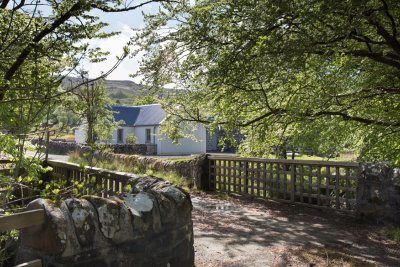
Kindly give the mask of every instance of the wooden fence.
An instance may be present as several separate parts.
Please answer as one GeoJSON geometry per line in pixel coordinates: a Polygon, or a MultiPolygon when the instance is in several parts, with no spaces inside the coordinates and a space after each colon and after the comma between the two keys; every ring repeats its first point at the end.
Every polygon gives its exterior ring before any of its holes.
{"type": "MultiPolygon", "coordinates": [[[[37,210],[32,210],[9,215],[0,216],[0,233],[11,230],[16,229],[20,229],[40,225],[45,222],[45,211],[42,209],[35,209],[37,210]]],[[[27,262],[14,266],[17,267],[41,267],[43,262],[39,259],[27,262]]]]}
{"type": "Polygon", "coordinates": [[[107,170],[94,167],[87,167],[89,166],[82,167],[77,164],[64,162],[62,161],[48,160],[47,164],[53,168],[52,175],[53,177],[65,179],[67,182],[67,186],[71,186],[77,189],[79,193],[89,195],[89,194],[96,195],[103,197],[107,197],[118,194],[123,193],[126,184],[128,180],[137,176],[133,174],[126,173],[107,170]]]}
{"type": "Polygon", "coordinates": [[[356,190],[359,167],[359,163],[294,160],[283,160],[229,157],[215,156],[208,156],[208,189],[216,191],[245,194],[261,198],[274,199],[280,201],[304,204],[310,206],[315,206],[329,208],[333,208],[337,210],[350,211],[354,210],[356,199],[356,190]]]}

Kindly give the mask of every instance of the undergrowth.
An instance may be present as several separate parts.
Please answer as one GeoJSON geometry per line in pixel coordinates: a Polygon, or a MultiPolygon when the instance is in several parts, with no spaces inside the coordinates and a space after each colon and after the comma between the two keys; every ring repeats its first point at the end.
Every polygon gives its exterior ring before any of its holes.
{"type": "Polygon", "coordinates": [[[398,225],[388,224],[390,225],[385,226],[384,229],[385,234],[391,239],[395,241],[395,242],[400,244],[400,226],[398,225]]]}
{"type": "MultiPolygon", "coordinates": [[[[117,160],[97,160],[95,163],[95,167],[105,169],[124,172],[133,173],[137,175],[152,176],[166,180],[188,191],[196,190],[193,182],[179,175],[175,172],[157,171],[151,169],[151,166],[140,166],[133,164],[128,165],[121,162],[117,160]]],[[[72,152],[68,154],[69,158],[69,161],[83,166],[90,165],[88,161],[77,152],[72,152]]]]}

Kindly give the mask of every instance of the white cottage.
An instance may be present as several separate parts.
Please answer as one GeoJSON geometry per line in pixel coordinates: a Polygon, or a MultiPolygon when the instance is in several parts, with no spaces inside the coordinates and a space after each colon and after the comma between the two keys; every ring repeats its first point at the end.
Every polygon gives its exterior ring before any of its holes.
{"type": "MultiPolygon", "coordinates": [[[[157,148],[157,155],[173,155],[196,154],[206,153],[206,128],[201,124],[196,124],[195,130],[192,134],[195,139],[187,138],[182,138],[176,145],[167,135],[159,133],[162,121],[166,118],[166,114],[159,104],[151,104],[153,105],[131,106],[112,106],[111,109],[115,112],[114,115],[115,121],[124,121],[125,123],[121,125],[119,129],[115,130],[110,141],[111,144],[125,144],[128,136],[133,135],[136,137],[136,144],[155,144],[157,148]]],[[[84,143],[86,139],[84,124],[82,125],[75,131],[75,139],[76,143],[84,143]]]]}

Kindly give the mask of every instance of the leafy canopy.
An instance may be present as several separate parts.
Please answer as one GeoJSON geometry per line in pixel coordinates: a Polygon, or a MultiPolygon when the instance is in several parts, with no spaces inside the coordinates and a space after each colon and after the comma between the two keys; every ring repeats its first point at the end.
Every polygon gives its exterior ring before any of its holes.
{"type": "Polygon", "coordinates": [[[181,90],[174,98],[169,99],[165,106],[174,117],[173,122],[188,120],[222,125],[229,131],[239,129],[246,135],[241,152],[256,155],[268,155],[272,146],[311,148],[328,153],[355,149],[363,160],[389,160],[396,165],[400,165],[400,36],[400,2],[395,0],[298,1],[200,0],[192,4],[188,1],[174,8],[167,5],[162,13],[147,17],[147,29],[136,39],[147,52],[142,71],[147,82],[157,88],[170,84],[181,90]]]}

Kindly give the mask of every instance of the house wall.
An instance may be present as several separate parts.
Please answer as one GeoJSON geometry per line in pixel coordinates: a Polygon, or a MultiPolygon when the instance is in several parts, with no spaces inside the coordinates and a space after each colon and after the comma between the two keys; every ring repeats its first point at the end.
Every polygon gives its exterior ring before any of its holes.
{"type": "MultiPolygon", "coordinates": [[[[123,142],[121,143],[126,143],[126,138],[130,135],[135,134],[135,128],[133,127],[119,127],[123,129],[123,142]]],[[[112,137],[110,141],[111,144],[118,144],[117,135],[118,130],[114,130],[112,134],[112,137]]]]}
{"type": "MultiPolygon", "coordinates": [[[[178,144],[173,143],[171,139],[164,134],[160,134],[160,126],[148,126],[126,127],[121,127],[123,130],[123,143],[126,143],[127,136],[134,134],[136,137],[136,144],[146,144],[146,129],[151,129],[151,144],[157,144],[157,155],[172,155],[195,154],[199,154],[206,153],[206,129],[202,124],[197,124],[196,130],[192,133],[196,140],[189,138],[183,138],[179,140],[178,144]]],[[[85,126],[81,125],[75,131],[75,141],[80,144],[85,143],[86,139],[85,126]]],[[[113,144],[117,144],[117,130],[113,131],[111,140],[107,143],[113,144]]]]}
{"type": "Polygon", "coordinates": [[[155,139],[157,139],[157,137],[155,135],[155,129],[159,127],[157,126],[151,125],[153,126],[136,126],[134,130],[134,133],[137,139],[136,142],[138,144],[146,144],[146,129],[150,129],[151,131],[151,142],[149,143],[155,143],[155,139]]]}
{"type": "Polygon", "coordinates": [[[159,127],[156,128],[156,134],[159,136],[156,138],[157,150],[157,155],[171,155],[194,154],[199,154],[206,153],[206,129],[202,124],[197,124],[194,132],[192,133],[197,141],[190,138],[183,138],[179,140],[177,144],[173,143],[171,139],[167,136],[163,134],[160,134],[159,127]]]}
{"type": "MultiPolygon", "coordinates": [[[[75,131],[75,142],[79,144],[82,144],[86,143],[86,126],[84,125],[80,125],[75,131]]],[[[123,143],[126,143],[126,140],[127,136],[134,134],[135,134],[135,130],[134,127],[121,127],[123,130],[123,143]]],[[[114,130],[112,134],[112,138],[105,143],[116,144],[117,144],[117,130],[114,130]]]]}
{"type": "Polygon", "coordinates": [[[80,125],[79,127],[75,129],[75,142],[79,144],[81,144],[85,143],[86,139],[85,125],[84,127],[84,125],[80,125]]]}

